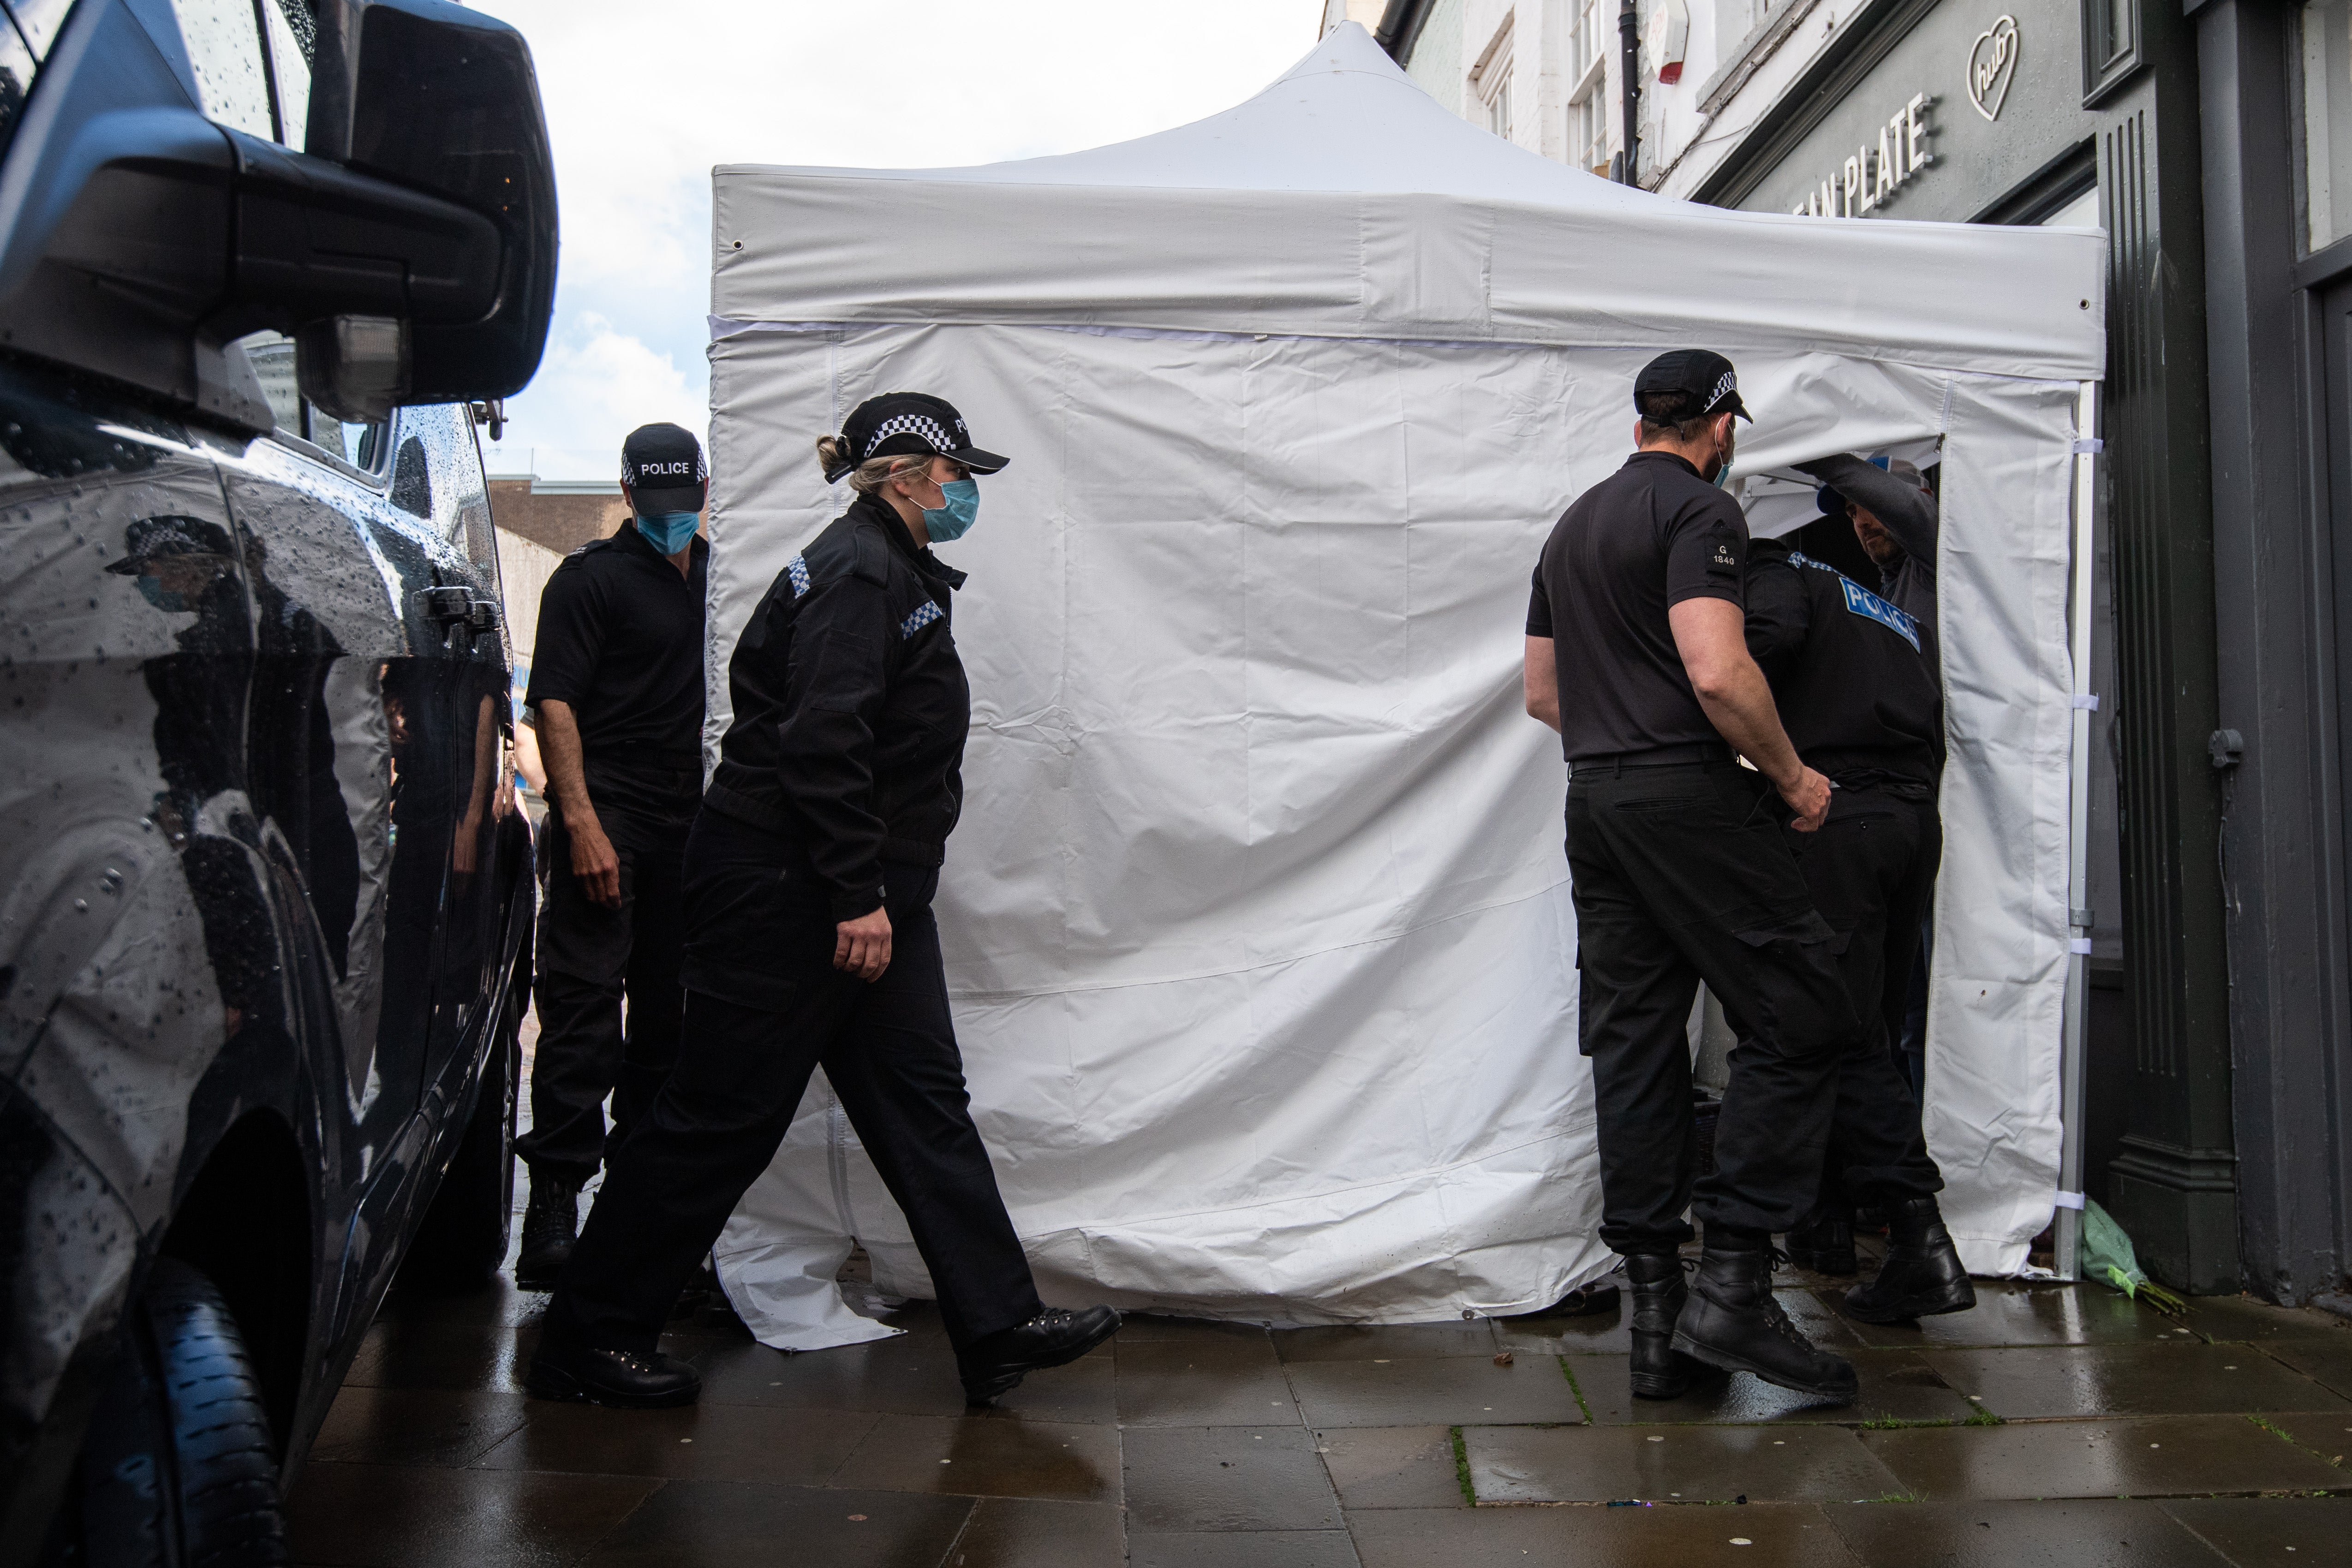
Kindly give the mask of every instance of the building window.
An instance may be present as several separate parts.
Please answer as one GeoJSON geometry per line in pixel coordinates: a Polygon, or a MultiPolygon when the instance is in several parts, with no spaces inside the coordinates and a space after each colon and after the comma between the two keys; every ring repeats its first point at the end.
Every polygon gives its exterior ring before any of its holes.
{"type": "Polygon", "coordinates": [[[2141,62],[2140,37],[2137,12],[2142,0],[2081,0],[2084,107],[2091,107],[2107,99],[2119,85],[2136,73],[2141,62]]]}
{"type": "Polygon", "coordinates": [[[1571,0],[1578,5],[1571,40],[1568,119],[1568,162],[1573,166],[1605,174],[1609,159],[1608,129],[1607,56],[1615,17],[1605,0],[1571,0]]]}
{"type": "Polygon", "coordinates": [[[1513,71],[1512,21],[1508,16],[1473,67],[1469,76],[1473,95],[1482,109],[1483,122],[1489,131],[1507,141],[1513,137],[1512,78],[1513,71]]]}
{"type": "Polygon", "coordinates": [[[2352,235],[2352,0],[2313,0],[2303,8],[2301,32],[2302,148],[2307,249],[2314,252],[2352,235]]]}

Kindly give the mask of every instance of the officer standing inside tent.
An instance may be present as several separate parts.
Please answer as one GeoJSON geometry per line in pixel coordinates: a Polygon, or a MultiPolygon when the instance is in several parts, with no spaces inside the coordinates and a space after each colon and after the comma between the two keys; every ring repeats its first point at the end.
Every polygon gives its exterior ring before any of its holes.
{"type": "Polygon", "coordinates": [[[1815,909],[1782,830],[1816,831],[1831,809],[1829,781],[1798,759],[1744,638],[1745,516],[1720,486],[1734,455],[1735,420],[1748,416],[1730,362],[1709,351],[1686,349],[1654,359],[1634,382],[1637,450],[1617,473],[1578,497],[1554,528],[1534,573],[1524,675],[1528,712],[1559,728],[1570,772],[1565,826],[1580,941],[1581,1050],[1591,1061],[1596,1091],[1606,1244],[1622,1256],[1634,1297],[1630,1371],[1636,1396],[1674,1398],[1706,1366],[1743,1371],[1816,1397],[1850,1403],[1857,1386],[1851,1364],[1808,1343],[1771,1296],[1771,1235],[1801,1221],[1815,1205],[1840,1063],[1862,1038],[1833,956],[1833,933],[1815,909]],[[1750,1037],[1736,1055],[1716,1137],[1716,1171],[1698,1183],[1685,1023],[1702,977],[1750,1037]],[[1686,1207],[1705,1223],[1705,1250],[1695,1291],[1685,1291],[1677,1249],[1689,1237],[1686,1207]]]}
{"type": "Polygon", "coordinates": [[[1930,640],[1938,633],[1936,565],[1939,529],[1939,502],[1917,467],[1906,460],[1839,454],[1796,466],[1824,485],[1819,499],[1824,514],[1844,516],[1853,523],[1858,540],[1880,572],[1879,594],[1921,623],[1930,640]]]}
{"type": "Polygon", "coordinates": [[[1941,690],[1916,618],[1779,539],[1752,542],[1745,579],[1747,646],[1768,679],[1790,742],[1806,763],[1832,782],[1832,809],[1818,831],[1789,838],[1816,908],[1844,941],[1838,963],[1866,1040],[1841,1065],[1822,1208],[1788,1237],[1791,1260],[1834,1272],[1854,1273],[1852,1198],[1866,1195],[1887,1215],[1891,1248],[1874,1281],[1847,1292],[1847,1312],[1868,1322],[1893,1322],[1971,1307],[1975,1293],[1944,1227],[1935,1196],[1943,1184],[1920,1134],[1916,1100],[1886,1042],[1900,1033],[1923,911],[1942,848],[1936,789],[1944,757],[1941,690]]]}
{"type": "MultiPolygon", "coordinates": [[[[1916,466],[1902,459],[1839,454],[1797,466],[1823,483],[1817,500],[1823,514],[1848,519],[1863,549],[1879,572],[1879,595],[1913,618],[1928,669],[1941,671],[1936,564],[1939,528],[1939,501],[1916,466]]],[[[1925,1097],[1924,1047],[1933,878],[1922,896],[1916,956],[1907,967],[1889,970],[1889,985],[1904,1001],[1904,1013],[1887,1042],[1917,1098],[1925,1097]]]]}
{"type": "Polygon", "coordinates": [[[537,936],[535,998],[541,1027],[530,1081],[532,1127],[516,1145],[530,1171],[530,1193],[515,1277],[527,1289],[551,1289],[575,1242],[578,1193],[609,1155],[603,1104],[611,1094],[614,1142],[650,1104],[677,1056],[682,1020],[682,852],[700,796],[706,542],[697,531],[709,478],[698,438],[675,423],[653,423],[632,432],[622,447],[622,489],[634,515],[627,526],[572,553],[551,576],[543,592],[525,714],[536,729],[551,805],[539,852],[548,871],[537,936]]]}

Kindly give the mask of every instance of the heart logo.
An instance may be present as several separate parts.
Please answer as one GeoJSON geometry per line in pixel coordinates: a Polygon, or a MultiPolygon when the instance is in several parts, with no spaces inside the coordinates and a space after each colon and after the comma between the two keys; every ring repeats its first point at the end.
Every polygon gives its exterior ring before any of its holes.
{"type": "Polygon", "coordinates": [[[2000,110],[2015,72],[2020,47],[2019,30],[2013,17],[2004,15],[1976,38],[1969,56],[1967,73],[1967,89],[1971,101],[1982,118],[1993,122],[2000,110]]]}

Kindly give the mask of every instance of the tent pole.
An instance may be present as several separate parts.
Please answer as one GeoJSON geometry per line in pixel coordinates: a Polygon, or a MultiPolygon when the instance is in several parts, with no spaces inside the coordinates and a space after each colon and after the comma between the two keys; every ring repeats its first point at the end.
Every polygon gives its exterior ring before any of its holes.
{"type": "Polygon", "coordinates": [[[2097,427],[2097,383],[2081,382],[2076,404],[2072,504],[2073,522],[2070,632],[2071,688],[2076,692],[2071,716],[2068,948],[2063,1018],[2062,1075],[2062,1146],[2053,1243],[2055,1270],[2062,1280],[2078,1280],[2083,1213],[2085,1050],[2089,936],[2096,913],[2088,907],[2088,825],[2092,709],[2084,694],[2091,674],[2095,487],[2094,434],[2097,427]]]}

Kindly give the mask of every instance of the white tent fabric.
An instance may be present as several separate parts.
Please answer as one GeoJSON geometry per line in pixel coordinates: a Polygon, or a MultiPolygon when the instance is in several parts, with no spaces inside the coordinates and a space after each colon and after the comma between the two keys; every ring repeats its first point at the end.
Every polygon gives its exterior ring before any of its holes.
{"type": "MultiPolygon", "coordinates": [[[[715,173],[710,743],[727,724],[726,664],[743,618],[785,560],[846,501],[818,475],[810,444],[868,394],[908,388],[947,395],[1012,466],[984,481],[981,526],[942,553],[971,572],[955,632],[975,692],[965,820],[950,844],[939,907],[976,1114],[1048,1297],[1286,1322],[1401,1321],[1530,1310],[1601,1270],[1590,1074],[1575,1046],[1574,924],[1559,839],[1564,776],[1555,739],[1520,712],[1517,668],[1528,572],[1553,518],[1629,449],[1631,376],[1664,347],[1702,342],[1734,357],[1757,420],[1739,466],[1758,474],[1831,451],[1942,443],[1944,529],[1940,568],[1951,747],[1930,1035],[1929,1136],[1952,1187],[1945,1207],[1972,1269],[2012,1272],[2051,1213],[2059,1149],[2058,1048],[2066,945],[2069,477],[2075,388],[2104,362],[2099,235],[1801,219],[1701,208],[1611,185],[1505,144],[1442,110],[1349,26],[1255,99],[1204,122],[1093,152],[964,170],[888,172],[723,167],[715,173]]],[[[788,1147],[746,1210],[822,1187],[807,1141],[788,1147]]]]}

